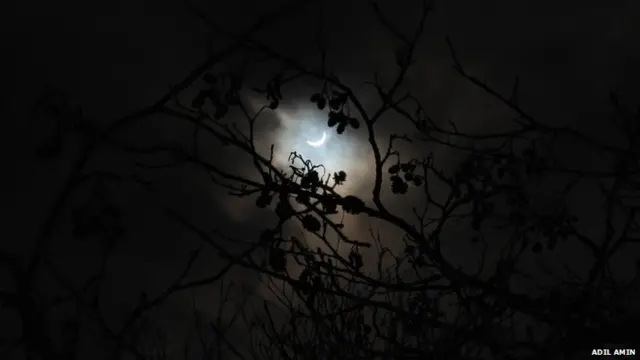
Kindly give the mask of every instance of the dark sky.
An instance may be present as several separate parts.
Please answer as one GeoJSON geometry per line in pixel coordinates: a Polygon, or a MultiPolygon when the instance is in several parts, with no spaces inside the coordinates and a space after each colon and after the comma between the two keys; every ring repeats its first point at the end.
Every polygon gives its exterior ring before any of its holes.
{"type": "MultiPolygon", "coordinates": [[[[73,1],[62,2],[26,1],[15,3],[10,11],[2,13],[3,73],[5,111],[3,136],[6,176],[9,180],[3,196],[11,214],[4,228],[7,249],[24,252],[30,245],[65,175],[65,161],[36,166],[34,144],[43,138],[47,123],[29,123],[30,110],[38,93],[52,87],[62,90],[91,118],[103,124],[153,102],[204,58],[211,39],[214,51],[229,42],[222,34],[209,35],[208,29],[189,13],[180,0],[73,1]]],[[[595,119],[606,111],[608,91],[619,91],[624,98],[637,99],[640,55],[640,24],[634,15],[640,13],[638,1],[496,1],[452,0],[438,2],[427,26],[427,36],[418,49],[416,65],[408,77],[407,88],[424,101],[435,118],[455,120],[474,130],[491,127],[506,114],[454,74],[444,38],[449,35],[468,70],[502,90],[508,90],[515,76],[519,75],[525,103],[534,114],[550,122],[575,124],[586,131],[596,133],[601,129],[595,119]]],[[[392,66],[393,41],[375,25],[370,12],[361,10],[363,1],[330,0],[303,12],[269,27],[259,38],[286,53],[303,61],[317,61],[313,40],[322,13],[330,54],[328,63],[357,88],[366,91],[360,81],[378,70],[384,80],[392,66]]],[[[136,290],[164,286],[198,242],[179,227],[163,219],[156,203],[128,189],[117,200],[127,206],[130,232],[113,263],[110,285],[114,310],[137,300],[136,290]]],[[[173,205],[202,224],[222,224],[238,238],[251,239],[269,220],[253,210],[250,203],[234,202],[215,189],[195,171],[184,170],[155,174],[162,202],[173,205]]],[[[238,0],[230,2],[211,2],[198,5],[229,29],[242,31],[274,2],[238,0]]],[[[290,115],[269,115],[274,123],[273,131],[265,132],[262,143],[298,144],[301,134],[287,127],[285,119],[306,111],[308,93],[292,93],[282,109],[290,115]]],[[[70,274],[91,267],[97,253],[90,245],[61,241],[58,250],[70,274]]],[[[151,119],[131,132],[140,142],[186,135],[162,119],[151,119]]],[[[417,17],[409,0],[405,9],[396,1],[380,1],[387,15],[410,31],[417,17]]],[[[202,312],[212,311],[207,303],[215,303],[215,289],[196,294],[202,312]]],[[[189,298],[179,299],[168,317],[173,320],[189,312],[189,298]]],[[[220,266],[213,252],[197,266],[202,274],[220,266]]],[[[101,159],[119,170],[128,168],[116,154],[101,159]]],[[[342,163],[363,178],[366,172],[357,159],[342,163]]],[[[256,276],[238,272],[234,275],[250,286],[256,286],[256,276]]],[[[356,155],[363,149],[356,134],[352,143],[344,148],[356,155]]],[[[241,169],[244,165],[230,154],[213,153],[241,169]]],[[[362,232],[370,224],[354,221],[354,233],[362,232]]],[[[336,152],[326,151],[321,160],[335,161],[336,152]]],[[[577,162],[591,162],[574,149],[577,162]]],[[[353,192],[364,191],[361,183],[352,186],[353,192]]],[[[365,102],[374,103],[370,93],[365,93],[365,102]]],[[[443,160],[453,155],[442,153],[443,160]]]]}

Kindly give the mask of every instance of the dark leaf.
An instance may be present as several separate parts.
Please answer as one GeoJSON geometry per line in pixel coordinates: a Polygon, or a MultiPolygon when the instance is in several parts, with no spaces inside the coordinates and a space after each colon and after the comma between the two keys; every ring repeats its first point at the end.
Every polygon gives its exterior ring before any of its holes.
{"type": "Polygon", "coordinates": [[[323,110],[326,106],[327,101],[326,100],[324,97],[321,97],[316,103],[317,107],[319,110],[323,110]]]}
{"type": "Polygon", "coordinates": [[[337,201],[333,198],[327,198],[322,201],[323,208],[325,212],[329,214],[333,214],[337,213],[337,201]]]}
{"type": "Polygon", "coordinates": [[[267,92],[268,98],[269,98],[273,100],[282,100],[283,98],[281,91],[282,79],[282,74],[277,74],[267,85],[267,92]]]}
{"type": "Polygon", "coordinates": [[[347,196],[343,199],[342,206],[345,212],[352,214],[358,214],[362,212],[365,208],[365,204],[364,203],[360,198],[354,196],[348,195],[350,196],[347,196]]]}
{"type": "Polygon", "coordinates": [[[319,93],[315,93],[310,97],[310,101],[314,103],[317,103],[323,96],[319,93]]]}
{"type": "Polygon", "coordinates": [[[349,255],[349,260],[352,266],[357,269],[359,270],[362,268],[363,264],[362,255],[357,252],[352,250],[349,255]]]}
{"type": "Polygon", "coordinates": [[[340,123],[340,125],[339,123],[336,130],[337,132],[337,134],[343,134],[346,128],[346,125],[344,123],[340,123]]]}
{"type": "Polygon", "coordinates": [[[294,211],[291,205],[286,197],[282,197],[284,198],[281,198],[276,207],[275,211],[277,216],[282,219],[287,219],[294,215],[294,211]]]}
{"type": "Polygon", "coordinates": [[[392,165],[388,170],[389,174],[396,174],[398,173],[400,169],[399,165],[392,165]]]}
{"type": "Polygon", "coordinates": [[[300,193],[296,198],[296,202],[300,203],[301,204],[308,204],[309,202],[309,198],[308,194],[304,193],[300,193]]]}
{"type": "Polygon", "coordinates": [[[275,98],[269,103],[269,108],[273,110],[277,109],[278,108],[280,103],[279,99],[275,98]]]}
{"type": "Polygon", "coordinates": [[[330,109],[333,110],[337,111],[338,110],[341,108],[342,104],[339,99],[335,98],[332,98],[329,102],[330,109]]]}
{"type": "Polygon", "coordinates": [[[304,295],[308,294],[309,288],[309,284],[310,270],[306,267],[301,273],[298,280],[300,283],[301,287],[301,291],[304,295]]]}
{"type": "Polygon", "coordinates": [[[350,124],[354,129],[358,129],[360,126],[360,125],[359,121],[355,118],[351,117],[350,119],[349,117],[350,124]]]}
{"type": "Polygon", "coordinates": [[[339,171],[338,173],[334,173],[333,178],[334,182],[339,185],[340,184],[344,183],[346,180],[346,173],[343,171],[339,171]]]}
{"type": "Polygon", "coordinates": [[[319,175],[317,171],[313,170],[306,174],[301,181],[301,187],[305,188],[306,189],[317,187],[320,181],[319,175]]]}
{"type": "Polygon", "coordinates": [[[416,166],[415,164],[409,163],[405,163],[400,165],[402,171],[405,172],[412,172],[415,170],[416,166]]]}
{"type": "Polygon", "coordinates": [[[417,334],[421,331],[423,323],[418,319],[413,318],[408,321],[407,322],[405,326],[406,331],[410,334],[417,334]]]}
{"type": "Polygon", "coordinates": [[[366,323],[363,328],[363,331],[365,335],[369,335],[371,333],[372,329],[370,325],[366,325],[366,323]]]}
{"type": "Polygon", "coordinates": [[[419,187],[420,186],[422,185],[422,178],[419,176],[415,176],[413,180],[414,185],[419,187]]]}
{"type": "Polygon", "coordinates": [[[319,276],[315,276],[317,277],[314,277],[312,282],[313,284],[313,288],[315,291],[322,290],[324,287],[324,285],[321,278],[319,276]]]}
{"type": "Polygon", "coordinates": [[[282,249],[276,248],[271,250],[269,259],[270,261],[270,265],[273,270],[277,272],[282,272],[286,270],[286,254],[282,249]]]}
{"type": "Polygon", "coordinates": [[[393,176],[391,179],[392,183],[391,188],[393,193],[396,194],[406,194],[407,190],[408,190],[408,186],[401,178],[397,176],[393,176]]]}
{"type": "Polygon", "coordinates": [[[317,232],[321,229],[321,225],[320,221],[313,216],[311,215],[305,215],[302,219],[302,224],[304,228],[312,232],[317,232]]]}
{"type": "Polygon", "coordinates": [[[337,113],[330,112],[328,119],[328,126],[331,127],[335,126],[338,122],[338,118],[337,113]]]}
{"type": "Polygon", "coordinates": [[[265,192],[264,192],[257,198],[256,202],[256,206],[260,208],[264,208],[268,206],[271,203],[272,199],[271,195],[269,193],[265,192]]]}
{"type": "Polygon", "coordinates": [[[332,98],[336,99],[341,103],[343,104],[346,103],[347,99],[347,94],[336,90],[333,90],[332,93],[332,98]]]}

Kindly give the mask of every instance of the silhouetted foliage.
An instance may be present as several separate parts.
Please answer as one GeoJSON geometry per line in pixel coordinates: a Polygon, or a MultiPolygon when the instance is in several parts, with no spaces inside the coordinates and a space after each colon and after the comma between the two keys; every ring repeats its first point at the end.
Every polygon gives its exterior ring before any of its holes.
{"type": "MultiPolygon", "coordinates": [[[[517,115],[503,128],[472,132],[427,116],[420,100],[402,89],[431,9],[429,1],[421,1],[419,24],[408,36],[388,21],[376,3],[371,3],[375,16],[399,44],[394,53],[397,77],[388,85],[369,81],[379,96],[373,110],[367,110],[355,90],[328,69],[317,69],[280,53],[252,37],[262,26],[289,11],[290,4],[267,17],[244,34],[231,33],[194,10],[214,30],[231,35],[238,42],[210,58],[154,104],[98,131],[72,107],[55,108],[56,119],[68,119],[73,126],[58,126],[85,139],[80,156],[42,229],[26,264],[11,254],[0,253],[0,266],[13,276],[14,287],[0,289],[2,307],[14,309],[22,324],[15,342],[33,359],[72,359],[84,328],[98,328],[113,358],[164,359],[165,331],[149,320],[153,309],[160,307],[173,295],[202,286],[227,285],[222,280],[233,266],[256,272],[267,279],[273,297],[261,298],[258,314],[223,314],[203,325],[203,314],[195,314],[193,338],[186,339],[181,359],[210,358],[270,360],[279,359],[549,359],[588,356],[584,351],[610,343],[638,344],[630,330],[639,317],[633,303],[640,273],[619,281],[609,267],[615,255],[638,242],[638,142],[640,135],[638,116],[613,93],[610,98],[620,134],[628,140],[611,144],[569,127],[541,122],[520,107],[516,97],[519,80],[510,95],[504,95],[467,72],[449,41],[452,62],[457,73],[517,115]],[[75,193],[90,187],[96,196],[71,213],[72,236],[86,241],[98,236],[106,245],[104,263],[125,234],[122,211],[111,200],[104,184],[127,183],[152,192],[151,184],[136,175],[96,171],[89,163],[97,148],[106,143],[133,156],[139,169],[169,167],[143,162],[144,154],[169,154],[175,160],[170,166],[193,165],[208,172],[214,185],[239,198],[250,197],[262,214],[276,214],[276,222],[240,252],[221,244],[241,241],[217,229],[206,229],[174,210],[166,209],[166,216],[191,232],[229,264],[205,279],[190,280],[188,276],[201,249],[194,250],[180,275],[161,294],[143,295],[122,324],[115,325],[102,316],[100,300],[106,265],[96,274],[87,274],[84,284],[69,282],[50,258],[56,228],[75,193]],[[256,144],[256,119],[265,111],[278,110],[299,77],[319,83],[323,90],[303,98],[326,116],[326,125],[342,135],[347,130],[366,132],[372,158],[373,188],[358,195],[342,191],[353,176],[346,171],[315,165],[294,151],[289,168],[282,168],[256,144]],[[197,136],[190,145],[139,146],[117,133],[150,115],[163,115],[185,124],[231,151],[249,155],[257,177],[235,173],[199,154],[197,136]],[[604,207],[588,202],[598,213],[602,234],[588,232],[566,198],[579,182],[597,182],[604,207]],[[216,65],[235,52],[278,63],[278,69],[263,85],[232,70],[217,70],[216,65]],[[614,160],[581,168],[565,162],[554,152],[560,141],[578,143],[614,160]],[[345,230],[345,215],[385,224],[397,235],[359,234],[356,240],[345,230]],[[59,299],[40,301],[38,287],[44,272],[64,290],[59,299]],[[75,304],[77,314],[45,327],[45,314],[60,303],[75,304]],[[411,126],[411,135],[379,135],[382,115],[411,126]],[[437,144],[461,156],[445,170],[429,146],[437,144]],[[544,180],[554,181],[558,191],[545,190],[551,205],[542,204],[535,191],[544,180]],[[472,268],[453,259],[450,254],[460,246],[478,262],[472,268]],[[590,258],[584,269],[574,270],[559,251],[590,258]],[[263,108],[252,114],[245,94],[260,94],[266,102],[263,108]],[[541,259],[552,261],[566,270],[549,270],[551,280],[540,275],[541,259]],[[227,334],[239,326],[248,345],[241,345],[227,334]],[[400,140],[419,144],[413,153],[397,145],[400,140]],[[66,334],[60,344],[53,340],[58,332],[66,334]],[[151,355],[145,346],[151,343],[157,351],[151,355]],[[180,104],[181,96],[191,100],[188,106],[180,104]],[[388,136],[387,148],[378,142],[388,136]]],[[[37,149],[41,159],[53,159],[62,148],[62,130],[37,149]]],[[[225,304],[233,302],[223,290],[225,304]]]]}

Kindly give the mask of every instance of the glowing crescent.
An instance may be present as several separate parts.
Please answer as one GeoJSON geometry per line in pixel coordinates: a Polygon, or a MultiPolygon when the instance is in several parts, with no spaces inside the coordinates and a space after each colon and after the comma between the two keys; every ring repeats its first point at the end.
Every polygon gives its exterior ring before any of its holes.
{"type": "Polygon", "coordinates": [[[308,145],[310,145],[314,147],[318,147],[322,145],[323,145],[326,140],[326,134],[324,131],[320,140],[314,141],[310,141],[308,140],[306,141],[308,145]]]}

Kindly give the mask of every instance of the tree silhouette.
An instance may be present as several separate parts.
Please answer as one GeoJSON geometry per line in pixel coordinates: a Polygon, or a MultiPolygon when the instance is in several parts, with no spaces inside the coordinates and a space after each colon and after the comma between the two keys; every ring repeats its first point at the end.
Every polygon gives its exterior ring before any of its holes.
{"type": "MultiPolygon", "coordinates": [[[[372,14],[397,43],[395,78],[385,82],[377,76],[362,82],[378,96],[373,105],[322,61],[318,68],[284,54],[254,36],[267,24],[293,12],[303,1],[294,1],[273,12],[243,34],[222,27],[194,7],[192,12],[215,31],[235,39],[230,47],[212,55],[154,104],[101,128],[56,94],[48,94],[40,107],[56,120],[56,134],[37,151],[46,162],[69,143],[80,148],[77,159],[27,260],[2,251],[0,265],[12,275],[10,285],[0,291],[1,304],[18,316],[17,336],[6,343],[6,358],[25,355],[28,359],[71,359],[79,355],[83,331],[92,330],[108,350],[106,358],[166,359],[171,358],[310,359],[467,359],[584,358],[593,348],[620,347],[634,348],[638,344],[633,326],[637,320],[638,261],[634,274],[615,275],[610,266],[621,252],[633,253],[637,242],[639,111],[611,94],[611,116],[603,125],[615,133],[609,137],[594,137],[568,125],[551,124],[532,115],[521,105],[518,79],[509,92],[498,91],[469,72],[448,39],[451,61],[458,75],[500,104],[512,119],[474,132],[458,124],[431,117],[423,101],[404,87],[433,5],[423,0],[413,32],[394,25],[375,2],[370,2],[372,14]],[[206,228],[178,210],[160,203],[164,215],[200,239],[201,243],[163,292],[144,294],[118,327],[103,315],[104,281],[111,257],[125,237],[121,210],[113,200],[113,184],[129,184],[152,196],[157,189],[148,172],[191,165],[209,175],[212,187],[226,191],[230,199],[252,198],[259,214],[274,221],[258,238],[248,242],[218,228],[206,228]],[[305,95],[306,105],[326,117],[326,128],[336,136],[364,134],[371,157],[371,188],[359,194],[342,191],[354,175],[347,169],[329,169],[292,150],[289,167],[274,161],[274,145],[264,150],[259,142],[261,117],[278,110],[302,80],[316,88],[305,95]],[[223,300],[213,321],[193,308],[193,327],[182,351],[168,355],[166,329],[154,322],[153,313],[175,295],[203,286],[215,287],[223,300]],[[74,283],[58,270],[52,253],[59,225],[69,212],[74,238],[101,240],[102,264],[81,283],[74,283]],[[148,145],[126,136],[126,129],[153,115],[165,117],[194,133],[187,141],[179,140],[148,145]],[[229,294],[242,285],[224,279],[233,267],[260,273],[270,295],[241,291],[240,301],[229,294]],[[112,171],[94,161],[101,146],[124,152],[137,166],[130,172],[112,171]],[[218,273],[193,280],[191,270],[204,249],[212,249],[225,261],[218,273]],[[566,145],[587,149],[603,159],[583,167],[561,152],[566,145]],[[238,53],[251,64],[275,63],[266,80],[251,77],[245,66],[236,67],[238,53]],[[234,171],[220,158],[244,154],[253,171],[234,171]],[[372,223],[370,234],[351,235],[344,217],[372,223]],[[584,223],[576,213],[575,196],[589,196],[578,205],[593,211],[598,224],[584,223]],[[392,134],[381,133],[382,122],[401,123],[392,134]],[[469,261],[459,262],[450,256],[462,245],[469,261]],[[47,282],[55,283],[57,297],[45,297],[47,282]],[[392,235],[377,234],[373,224],[385,224],[392,235]],[[207,156],[202,148],[213,143],[218,157],[207,156]],[[243,345],[229,334],[239,329],[245,334],[243,345]],[[255,109],[248,99],[261,97],[265,104],[255,109]],[[597,186],[599,193],[580,191],[582,185],[597,186]],[[444,159],[435,146],[456,156],[444,159]]],[[[319,57],[326,59],[326,48],[320,44],[319,57]]]]}

